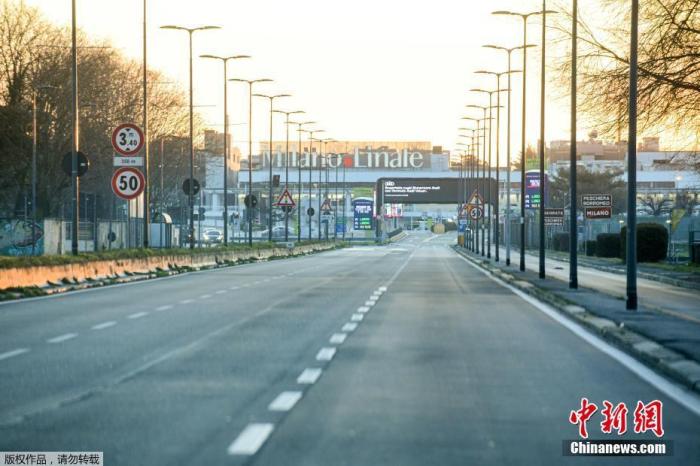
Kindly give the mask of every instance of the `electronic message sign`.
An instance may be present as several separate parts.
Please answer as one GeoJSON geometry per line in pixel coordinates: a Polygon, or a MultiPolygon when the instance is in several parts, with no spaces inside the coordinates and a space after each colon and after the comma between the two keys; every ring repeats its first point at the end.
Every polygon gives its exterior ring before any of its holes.
{"type": "Polygon", "coordinates": [[[358,198],[352,201],[353,211],[353,230],[372,230],[372,223],[374,203],[371,199],[358,198]]]}
{"type": "Polygon", "coordinates": [[[377,202],[382,205],[387,204],[458,204],[465,197],[459,193],[471,193],[478,189],[480,194],[488,203],[489,199],[496,201],[497,190],[495,180],[491,179],[490,183],[483,180],[451,178],[382,178],[377,181],[376,195],[377,202]],[[490,188],[491,196],[486,192],[490,188]]]}

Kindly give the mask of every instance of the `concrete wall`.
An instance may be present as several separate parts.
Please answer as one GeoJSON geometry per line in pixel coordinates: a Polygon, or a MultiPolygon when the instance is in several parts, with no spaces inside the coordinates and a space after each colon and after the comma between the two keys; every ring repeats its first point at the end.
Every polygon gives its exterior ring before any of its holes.
{"type": "Polygon", "coordinates": [[[334,244],[302,245],[291,249],[283,248],[248,251],[229,251],[221,253],[205,253],[193,255],[170,255],[137,259],[109,260],[51,266],[24,267],[4,269],[0,275],[0,290],[12,287],[45,286],[48,282],[60,283],[63,278],[82,280],[122,275],[126,272],[137,273],[145,273],[158,269],[168,270],[173,266],[181,267],[185,266],[194,267],[211,266],[226,260],[231,261],[258,259],[266,259],[272,257],[287,257],[317,251],[332,249],[334,244]]]}

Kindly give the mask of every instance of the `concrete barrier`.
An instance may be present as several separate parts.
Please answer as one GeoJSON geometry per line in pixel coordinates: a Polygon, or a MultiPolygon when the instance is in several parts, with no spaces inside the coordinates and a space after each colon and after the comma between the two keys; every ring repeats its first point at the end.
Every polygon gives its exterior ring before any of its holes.
{"type": "Polygon", "coordinates": [[[333,249],[335,245],[331,243],[296,246],[292,248],[283,247],[246,251],[218,251],[214,253],[206,253],[186,255],[166,255],[133,259],[101,260],[61,265],[23,267],[11,268],[0,270],[0,290],[10,288],[29,287],[33,286],[42,287],[51,283],[56,284],[66,280],[81,282],[87,280],[98,279],[136,273],[146,273],[185,267],[198,268],[212,266],[219,264],[255,260],[265,260],[280,257],[291,257],[321,251],[333,249]]]}

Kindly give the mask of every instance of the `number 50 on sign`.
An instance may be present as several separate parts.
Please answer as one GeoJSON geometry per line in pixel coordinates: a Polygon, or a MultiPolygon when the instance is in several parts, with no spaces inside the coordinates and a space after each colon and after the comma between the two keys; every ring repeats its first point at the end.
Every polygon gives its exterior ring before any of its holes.
{"type": "Polygon", "coordinates": [[[114,193],[119,197],[126,200],[130,200],[136,198],[143,192],[145,185],[145,178],[139,169],[132,167],[124,167],[115,171],[111,182],[114,193]]]}

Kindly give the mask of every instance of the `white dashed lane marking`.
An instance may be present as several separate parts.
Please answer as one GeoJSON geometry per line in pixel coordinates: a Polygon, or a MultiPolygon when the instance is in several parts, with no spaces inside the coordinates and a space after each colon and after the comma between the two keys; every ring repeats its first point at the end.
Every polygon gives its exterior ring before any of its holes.
{"type": "Polygon", "coordinates": [[[343,325],[342,330],[344,332],[352,332],[357,329],[358,325],[357,323],[351,322],[343,325]]]}
{"type": "Polygon", "coordinates": [[[186,299],[179,302],[182,304],[189,304],[194,302],[194,300],[192,299],[186,299]]]}
{"type": "Polygon", "coordinates": [[[208,299],[212,297],[212,295],[208,294],[204,294],[199,296],[200,299],[208,299]]]}
{"type": "Polygon", "coordinates": [[[55,344],[64,342],[77,337],[79,335],[75,333],[67,333],[47,340],[47,343],[55,344]]]}
{"type": "Polygon", "coordinates": [[[0,360],[4,360],[29,352],[29,349],[25,348],[20,348],[18,349],[17,349],[2,353],[0,353],[0,360]]]}
{"type": "Polygon", "coordinates": [[[370,307],[366,306],[362,306],[357,309],[357,312],[362,313],[367,313],[370,309],[370,307]]]}
{"type": "Polygon", "coordinates": [[[354,314],[351,316],[351,320],[355,322],[357,322],[362,321],[364,317],[363,314],[354,314]]]}
{"type": "Polygon", "coordinates": [[[228,448],[228,455],[244,455],[248,456],[253,455],[257,452],[267,439],[274,429],[274,425],[271,423],[251,423],[243,430],[228,448]]]}
{"type": "Polygon", "coordinates": [[[365,304],[365,306],[370,306],[370,307],[375,305],[376,301],[366,301],[365,304]]]}
{"type": "Polygon", "coordinates": [[[214,293],[218,295],[227,293],[227,290],[219,290],[214,293]]]}
{"type": "Polygon", "coordinates": [[[164,305],[159,307],[158,308],[157,306],[156,311],[163,311],[168,310],[173,308],[173,306],[171,305],[164,305]]]}
{"type": "Polygon", "coordinates": [[[348,336],[344,333],[335,333],[330,337],[329,342],[332,344],[342,344],[348,336]]]}
{"type": "Polygon", "coordinates": [[[93,326],[91,330],[102,330],[113,326],[117,324],[117,322],[113,321],[108,321],[93,326]]]}
{"type": "Polygon", "coordinates": [[[377,289],[380,291],[385,292],[387,291],[387,287],[386,286],[382,286],[377,289]]]}
{"type": "Polygon", "coordinates": [[[320,377],[322,373],[322,369],[318,368],[307,368],[301,373],[297,379],[297,384],[314,384],[320,377]]]}
{"type": "Polygon", "coordinates": [[[319,351],[316,356],[316,360],[321,361],[328,361],[332,360],[336,352],[336,348],[330,347],[324,347],[319,350],[319,351]]]}
{"type": "Polygon", "coordinates": [[[237,286],[233,286],[228,289],[232,290],[237,290],[240,288],[237,286]]]}
{"type": "Polygon", "coordinates": [[[286,391],[281,393],[272,401],[268,407],[269,410],[274,411],[287,411],[291,410],[294,406],[302,397],[302,391],[286,391]]]}
{"type": "Polygon", "coordinates": [[[148,315],[148,312],[139,312],[137,313],[132,314],[126,317],[129,319],[138,319],[144,317],[148,315]]]}

